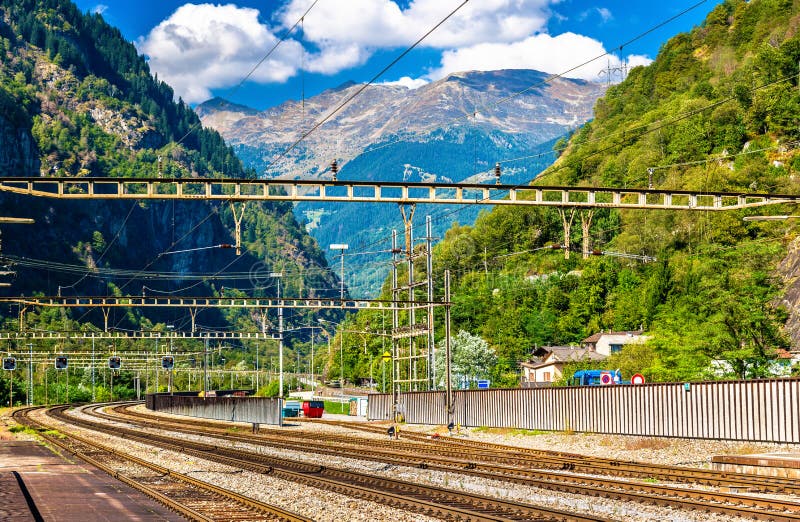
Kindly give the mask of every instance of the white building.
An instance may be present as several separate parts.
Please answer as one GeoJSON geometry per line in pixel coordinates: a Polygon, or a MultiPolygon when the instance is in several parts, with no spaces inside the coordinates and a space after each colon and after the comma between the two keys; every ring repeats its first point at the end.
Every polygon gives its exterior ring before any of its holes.
{"type": "Polygon", "coordinates": [[[646,342],[650,337],[643,335],[640,329],[635,331],[611,332],[599,332],[585,339],[581,342],[581,346],[599,354],[606,356],[619,352],[626,344],[637,344],[646,342]]]}

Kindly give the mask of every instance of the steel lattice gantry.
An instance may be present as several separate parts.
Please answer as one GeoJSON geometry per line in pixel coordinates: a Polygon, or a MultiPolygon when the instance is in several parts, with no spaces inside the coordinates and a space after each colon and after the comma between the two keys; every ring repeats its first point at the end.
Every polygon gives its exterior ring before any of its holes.
{"type": "Polygon", "coordinates": [[[34,177],[0,177],[0,191],[33,196],[66,199],[214,200],[233,201],[296,201],[393,203],[414,204],[469,204],[667,210],[694,210],[703,211],[744,209],[784,203],[800,203],[800,195],[689,191],[654,189],[511,185],[447,184],[388,182],[291,180],[273,179],[193,179],[34,177]]]}
{"type": "Polygon", "coordinates": [[[150,340],[154,339],[167,341],[172,340],[192,339],[217,341],[232,340],[263,340],[267,339],[278,340],[280,335],[272,332],[213,331],[201,330],[191,332],[183,331],[162,332],[154,331],[39,331],[27,330],[19,332],[5,331],[0,331],[0,341],[9,340],[13,341],[80,340],[150,340]]]}
{"type": "Polygon", "coordinates": [[[81,308],[150,307],[211,308],[253,308],[257,309],[278,308],[300,308],[356,310],[365,309],[388,310],[398,309],[423,308],[431,304],[442,305],[442,302],[432,303],[425,301],[410,302],[385,300],[363,300],[333,298],[329,299],[295,298],[215,297],[157,297],[143,296],[55,297],[21,297],[0,297],[0,304],[17,304],[24,306],[81,308]]]}

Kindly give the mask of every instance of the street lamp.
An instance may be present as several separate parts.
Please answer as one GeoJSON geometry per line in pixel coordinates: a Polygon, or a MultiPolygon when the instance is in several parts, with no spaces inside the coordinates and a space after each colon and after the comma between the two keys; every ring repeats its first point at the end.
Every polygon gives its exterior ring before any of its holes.
{"type": "Polygon", "coordinates": [[[349,244],[332,244],[328,247],[332,250],[341,250],[340,279],[340,295],[341,305],[344,306],[344,278],[343,274],[344,266],[344,251],[349,248],[349,244]]]}

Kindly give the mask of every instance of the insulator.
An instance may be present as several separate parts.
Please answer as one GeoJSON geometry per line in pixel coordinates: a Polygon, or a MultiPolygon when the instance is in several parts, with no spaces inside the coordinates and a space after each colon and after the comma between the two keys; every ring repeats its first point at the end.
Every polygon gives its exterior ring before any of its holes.
{"type": "Polygon", "coordinates": [[[603,255],[603,252],[598,250],[592,250],[591,253],[591,255],[598,256],[603,255]]]}
{"type": "Polygon", "coordinates": [[[330,165],[330,169],[332,173],[333,177],[333,180],[336,181],[337,175],[339,168],[338,163],[336,159],[334,159],[331,163],[330,165]]]}
{"type": "Polygon", "coordinates": [[[560,249],[563,247],[559,244],[553,244],[549,246],[551,247],[550,248],[554,250],[560,249]]]}
{"type": "Polygon", "coordinates": [[[496,184],[500,184],[501,171],[501,167],[499,162],[495,165],[494,169],[494,173],[496,181],[496,184]]]}

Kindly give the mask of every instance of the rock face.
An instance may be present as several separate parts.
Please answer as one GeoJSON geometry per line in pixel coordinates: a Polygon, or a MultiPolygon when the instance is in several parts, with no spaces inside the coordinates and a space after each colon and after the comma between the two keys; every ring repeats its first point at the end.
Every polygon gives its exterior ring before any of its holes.
{"type": "Polygon", "coordinates": [[[40,162],[37,149],[29,128],[17,126],[0,114],[0,171],[7,176],[20,176],[39,171],[40,162]]]}
{"type": "Polygon", "coordinates": [[[785,287],[784,295],[782,296],[777,304],[785,307],[788,313],[788,317],[784,329],[790,338],[792,346],[800,346],[800,237],[790,243],[787,248],[787,253],[778,266],[778,273],[784,283],[785,287]]]}

